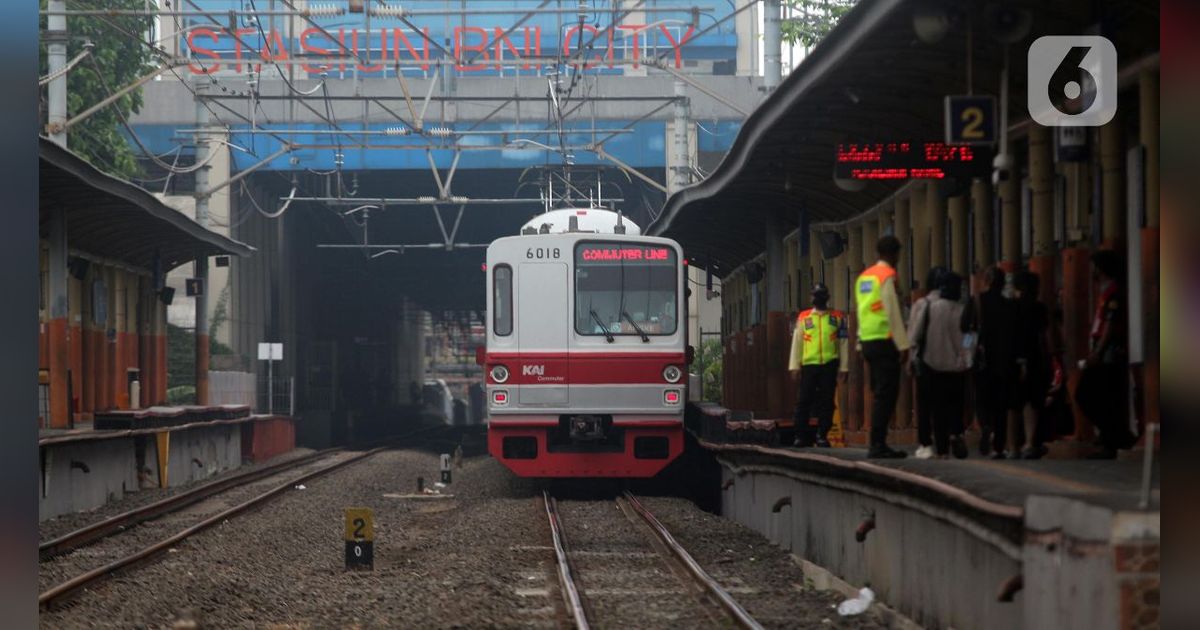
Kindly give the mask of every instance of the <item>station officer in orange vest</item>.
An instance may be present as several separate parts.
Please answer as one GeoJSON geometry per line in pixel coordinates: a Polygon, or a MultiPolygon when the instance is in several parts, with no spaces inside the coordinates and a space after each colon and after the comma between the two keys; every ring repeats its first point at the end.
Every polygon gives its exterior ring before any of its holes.
{"type": "Polygon", "coordinates": [[[789,365],[789,370],[794,378],[799,378],[799,390],[795,413],[796,446],[804,447],[815,446],[825,448],[830,447],[827,436],[832,426],[836,383],[839,378],[844,382],[848,373],[847,348],[848,335],[845,314],[837,310],[828,309],[829,291],[825,285],[817,282],[812,293],[813,307],[799,313],[793,335],[789,365]],[[809,423],[813,415],[818,420],[815,427],[809,423]]]}
{"type": "Polygon", "coordinates": [[[889,447],[886,442],[889,421],[894,412],[899,392],[902,365],[906,363],[910,346],[899,301],[895,278],[901,243],[895,236],[885,235],[879,239],[876,248],[880,260],[859,275],[854,285],[859,345],[870,369],[870,383],[873,400],[868,458],[904,458],[906,453],[889,447]]]}

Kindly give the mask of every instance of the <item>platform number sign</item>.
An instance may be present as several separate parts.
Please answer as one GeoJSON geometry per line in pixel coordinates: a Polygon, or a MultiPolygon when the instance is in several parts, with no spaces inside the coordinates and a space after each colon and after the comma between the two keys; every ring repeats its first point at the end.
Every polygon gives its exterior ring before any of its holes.
{"type": "Polygon", "coordinates": [[[950,144],[991,144],[996,142],[996,102],[993,96],[953,95],[945,97],[945,141],[950,144]]]}
{"type": "Polygon", "coordinates": [[[372,511],[368,508],[346,508],[344,512],[345,524],[345,564],[347,570],[356,569],[373,569],[373,543],[374,539],[372,511]]]}

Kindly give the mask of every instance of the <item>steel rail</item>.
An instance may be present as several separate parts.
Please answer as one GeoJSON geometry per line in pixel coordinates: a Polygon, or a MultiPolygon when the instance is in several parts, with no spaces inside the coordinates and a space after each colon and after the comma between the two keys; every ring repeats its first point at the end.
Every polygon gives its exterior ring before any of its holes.
{"type": "Polygon", "coordinates": [[[92,543],[117,533],[125,531],[130,527],[191,505],[209,497],[283,471],[303,465],[343,450],[339,448],[321,450],[305,456],[240,474],[199,486],[195,488],[113,516],[70,532],[40,544],[39,549],[40,560],[45,560],[92,543]]]}
{"type": "Polygon", "coordinates": [[[269,500],[301,483],[329,473],[395,447],[397,441],[417,436],[442,426],[430,426],[386,441],[385,445],[372,448],[327,466],[289,480],[257,496],[205,519],[171,536],[129,555],[79,575],[40,593],[38,598],[39,608],[45,609],[55,602],[84,587],[104,579],[124,569],[162,553],[189,537],[238,515],[269,500]]]}
{"type": "Polygon", "coordinates": [[[545,509],[550,527],[556,560],[556,569],[564,602],[578,630],[588,630],[590,627],[579,590],[572,572],[562,531],[561,521],[558,514],[556,502],[547,491],[543,491],[545,509]]]}
{"type": "Polygon", "coordinates": [[[708,574],[676,540],[655,516],[645,508],[631,492],[625,491],[624,498],[633,509],[650,528],[663,544],[687,570],[699,585],[712,596],[739,627],[755,630],[761,630],[762,626],[714,579],[708,574]]]}

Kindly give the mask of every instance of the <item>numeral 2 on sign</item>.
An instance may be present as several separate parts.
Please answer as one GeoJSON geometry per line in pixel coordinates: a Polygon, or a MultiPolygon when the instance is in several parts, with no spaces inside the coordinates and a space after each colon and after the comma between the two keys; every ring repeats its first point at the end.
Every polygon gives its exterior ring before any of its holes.
{"type": "Polygon", "coordinates": [[[346,508],[344,512],[345,531],[345,565],[347,570],[356,569],[373,570],[373,546],[374,536],[372,511],[368,508],[346,508]]]}

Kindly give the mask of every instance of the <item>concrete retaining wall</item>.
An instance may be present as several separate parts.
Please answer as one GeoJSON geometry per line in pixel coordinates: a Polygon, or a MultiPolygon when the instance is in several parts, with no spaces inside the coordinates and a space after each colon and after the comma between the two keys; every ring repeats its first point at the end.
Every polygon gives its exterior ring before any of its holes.
{"type": "Polygon", "coordinates": [[[41,482],[39,490],[39,520],[71,512],[94,509],[110,501],[119,500],[128,492],[134,492],[139,488],[136,460],[135,438],[79,442],[43,447],[41,451],[41,482]],[[72,461],[87,467],[87,472],[80,468],[71,468],[72,461]]]}
{"type": "Polygon", "coordinates": [[[722,514],[747,525],[798,556],[823,567],[854,586],[869,585],[882,601],[925,628],[973,628],[1009,630],[1023,626],[1022,592],[1010,603],[997,602],[997,592],[1006,581],[1021,573],[1020,546],[943,507],[838,480],[787,469],[758,466],[751,473],[739,467],[736,462],[722,456],[722,514]],[[856,529],[872,516],[876,526],[861,543],[855,540],[856,529]]]}
{"type": "Polygon", "coordinates": [[[1025,627],[1086,628],[1090,630],[1127,630],[1159,628],[1160,572],[1160,512],[1123,511],[1066,497],[1036,497],[1030,497],[1026,507],[1026,538],[1023,555],[1026,571],[1027,604],[1025,608],[1025,627]]]}
{"type": "Polygon", "coordinates": [[[799,558],[825,570],[853,587],[871,586],[881,602],[923,627],[964,629],[1075,628],[1086,630],[1139,630],[1159,627],[1160,573],[1160,516],[1158,510],[1129,510],[1128,501],[1106,502],[1093,496],[1026,496],[1023,506],[980,506],[979,501],[952,489],[942,494],[920,491],[909,473],[865,475],[860,468],[819,467],[815,458],[770,457],[751,451],[726,451],[716,456],[721,476],[721,514],[758,531],[799,558]],[[855,535],[868,523],[874,524],[861,542],[855,535]]]}
{"type": "MultiPolygon", "coordinates": [[[[68,513],[95,509],[146,486],[158,486],[157,450],[154,435],[134,437],[84,440],[41,446],[42,468],[39,508],[39,521],[68,513]]],[[[168,465],[168,482],[171,487],[207,478],[241,464],[241,427],[234,423],[171,432],[168,465]]]]}

